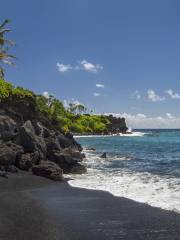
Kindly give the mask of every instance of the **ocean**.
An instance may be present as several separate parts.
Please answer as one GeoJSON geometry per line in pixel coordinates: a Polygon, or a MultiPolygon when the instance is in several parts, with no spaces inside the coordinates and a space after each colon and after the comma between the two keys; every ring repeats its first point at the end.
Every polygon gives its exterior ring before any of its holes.
{"type": "Polygon", "coordinates": [[[116,196],[125,197],[140,202],[164,209],[180,212],[180,130],[159,130],[135,130],[132,135],[118,136],[91,136],[77,137],[76,140],[83,146],[86,157],[84,163],[87,167],[88,171],[87,174],[79,175],[72,175],[69,182],[72,186],[91,189],[105,190],[116,196]],[[105,159],[99,158],[103,152],[107,152],[107,158],[105,159]],[[95,151],[85,150],[90,147],[97,149],[95,151]]]}

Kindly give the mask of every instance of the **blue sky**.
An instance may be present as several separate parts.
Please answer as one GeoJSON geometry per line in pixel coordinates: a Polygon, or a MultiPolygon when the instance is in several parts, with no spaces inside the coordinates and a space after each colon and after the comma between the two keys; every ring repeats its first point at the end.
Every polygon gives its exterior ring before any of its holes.
{"type": "Polygon", "coordinates": [[[108,112],[129,114],[128,116],[138,116],[143,113],[145,119],[161,117],[167,121],[171,121],[174,117],[180,126],[180,114],[179,110],[180,96],[180,2],[176,0],[128,0],[124,1],[120,0],[43,0],[1,0],[1,21],[6,18],[10,19],[12,31],[8,36],[16,42],[16,47],[11,51],[17,56],[16,67],[6,69],[7,79],[15,84],[29,88],[39,93],[48,92],[63,100],[77,100],[102,113],[108,112]]]}

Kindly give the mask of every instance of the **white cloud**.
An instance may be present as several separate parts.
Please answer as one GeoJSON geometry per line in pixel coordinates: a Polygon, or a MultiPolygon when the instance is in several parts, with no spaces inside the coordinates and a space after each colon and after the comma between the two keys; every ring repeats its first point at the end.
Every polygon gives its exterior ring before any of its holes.
{"type": "Polygon", "coordinates": [[[96,84],[96,87],[99,88],[104,88],[105,87],[104,84],[96,84]]]}
{"type": "Polygon", "coordinates": [[[80,61],[77,65],[66,64],[60,63],[58,62],[56,65],[58,69],[59,72],[67,72],[71,70],[82,70],[87,71],[92,73],[96,73],[104,68],[103,67],[103,66],[99,64],[97,64],[91,63],[85,60],[80,61]]]}
{"type": "Polygon", "coordinates": [[[48,99],[50,96],[50,94],[46,91],[44,91],[43,94],[44,97],[48,99]]]}
{"type": "Polygon", "coordinates": [[[171,89],[170,89],[165,92],[173,99],[180,99],[180,94],[178,93],[173,93],[175,92],[171,89]]]}
{"type": "Polygon", "coordinates": [[[119,113],[107,113],[109,114],[107,115],[112,114],[117,117],[124,117],[126,120],[128,127],[134,128],[145,129],[149,128],[151,129],[156,128],[154,129],[163,128],[167,129],[172,128],[180,128],[180,117],[176,117],[174,116],[170,113],[166,113],[166,115],[164,116],[150,117],[142,113],[134,114],[135,115],[126,113],[121,114],[119,113]]]}
{"type": "Polygon", "coordinates": [[[67,72],[75,68],[70,64],[57,63],[56,65],[57,65],[59,73],[60,72],[67,72]]]}
{"type": "Polygon", "coordinates": [[[170,113],[166,113],[166,115],[169,119],[173,119],[175,117],[170,113]]]}
{"type": "Polygon", "coordinates": [[[147,116],[145,114],[139,113],[136,115],[138,118],[145,119],[147,116]]]}
{"type": "Polygon", "coordinates": [[[96,97],[100,96],[100,94],[95,92],[92,94],[96,97]]]}
{"type": "Polygon", "coordinates": [[[154,102],[160,101],[164,101],[165,99],[165,97],[162,97],[156,94],[154,90],[150,89],[147,91],[148,97],[148,99],[154,102]]]}
{"type": "Polygon", "coordinates": [[[96,73],[100,70],[104,69],[103,68],[103,66],[99,64],[94,64],[89,62],[85,60],[82,60],[80,63],[84,70],[89,72],[96,73]]]}

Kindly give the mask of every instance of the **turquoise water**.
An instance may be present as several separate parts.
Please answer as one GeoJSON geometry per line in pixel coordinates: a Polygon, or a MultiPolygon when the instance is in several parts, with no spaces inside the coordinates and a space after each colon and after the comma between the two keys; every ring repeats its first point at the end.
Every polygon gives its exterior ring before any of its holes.
{"type": "Polygon", "coordinates": [[[141,132],[145,133],[142,137],[137,136],[129,137],[131,136],[121,137],[117,136],[111,137],[79,138],[78,141],[85,147],[94,147],[97,153],[107,152],[108,156],[112,158],[111,164],[107,167],[114,171],[118,170],[121,168],[126,168],[138,172],[148,172],[161,175],[167,175],[171,176],[180,177],[180,130],[141,130],[141,132]],[[131,161],[122,160],[118,161],[117,160],[113,161],[113,156],[125,156],[131,158],[131,161]]]}
{"type": "Polygon", "coordinates": [[[80,137],[76,139],[83,146],[85,150],[86,158],[85,163],[88,169],[88,173],[81,176],[73,176],[73,180],[69,181],[71,185],[85,188],[105,190],[116,196],[120,196],[129,198],[139,202],[143,202],[148,204],[166,209],[180,212],[180,130],[137,130],[134,134],[125,136],[96,136],[80,137]],[[105,159],[100,158],[100,156],[103,152],[107,152],[107,158],[105,159]],[[94,147],[97,151],[89,151],[85,149],[90,147],[94,147]]]}

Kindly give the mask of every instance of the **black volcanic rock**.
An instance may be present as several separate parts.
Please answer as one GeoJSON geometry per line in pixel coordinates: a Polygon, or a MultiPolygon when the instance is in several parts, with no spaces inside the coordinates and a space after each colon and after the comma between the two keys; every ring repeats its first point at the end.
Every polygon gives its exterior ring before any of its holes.
{"type": "Polygon", "coordinates": [[[7,173],[6,171],[1,171],[0,169],[0,177],[8,178],[7,173]]]}
{"type": "Polygon", "coordinates": [[[17,112],[16,106],[11,105],[9,109],[7,104],[4,112],[1,108],[0,115],[0,171],[5,173],[10,172],[16,173],[19,169],[28,171],[28,170],[32,169],[32,173],[58,181],[63,179],[62,173],[75,173],[77,174],[86,172],[86,167],[78,162],[83,162],[84,154],[81,153],[82,149],[81,145],[77,143],[70,133],[65,134],[56,130],[50,129],[41,122],[40,119],[36,119],[35,115],[29,119],[26,118],[31,117],[26,108],[25,116],[23,116],[23,112],[17,112]]]}
{"type": "Polygon", "coordinates": [[[58,136],[58,140],[60,144],[60,145],[62,148],[66,148],[71,147],[73,149],[80,151],[82,151],[82,149],[81,145],[76,142],[72,134],[70,133],[65,134],[65,135],[61,133],[58,136]]]}
{"type": "Polygon", "coordinates": [[[39,151],[41,154],[42,159],[45,159],[46,157],[46,145],[43,137],[41,137],[37,135],[33,126],[30,120],[28,120],[19,128],[19,132],[18,133],[16,142],[24,148],[26,152],[30,152],[39,151]]]}
{"type": "Polygon", "coordinates": [[[83,174],[87,172],[87,170],[85,166],[78,163],[76,163],[70,170],[71,173],[74,174],[83,174]]]}
{"type": "Polygon", "coordinates": [[[126,123],[125,118],[120,118],[119,116],[119,118],[112,116],[114,115],[108,115],[110,116],[106,116],[110,123],[108,126],[108,133],[126,133],[126,132],[128,129],[126,125],[126,123]]]}
{"type": "Polygon", "coordinates": [[[39,161],[39,156],[38,152],[32,152],[34,153],[30,153],[22,154],[16,161],[16,166],[22,170],[29,170],[33,165],[38,164],[40,160],[39,161]]]}
{"type": "Polygon", "coordinates": [[[15,137],[16,133],[16,122],[12,119],[9,117],[5,115],[0,115],[0,137],[3,141],[7,141],[11,140],[15,137]]]}
{"type": "Polygon", "coordinates": [[[36,175],[41,176],[57,181],[62,181],[64,179],[63,176],[63,172],[61,168],[55,163],[48,161],[40,161],[42,162],[38,165],[33,166],[32,168],[32,172],[36,175]]]}
{"type": "Polygon", "coordinates": [[[100,157],[103,158],[107,158],[107,155],[105,151],[100,157]]]}
{"type": "Polygon", "coordinates": [[[12,143],[6,143],[8,144],[2,143],[4,144],[0,144],[0,166],[4,166],[15,165],[16,159],[17,157],[23,153],[23,151],[22,147],[12,143]]]}

